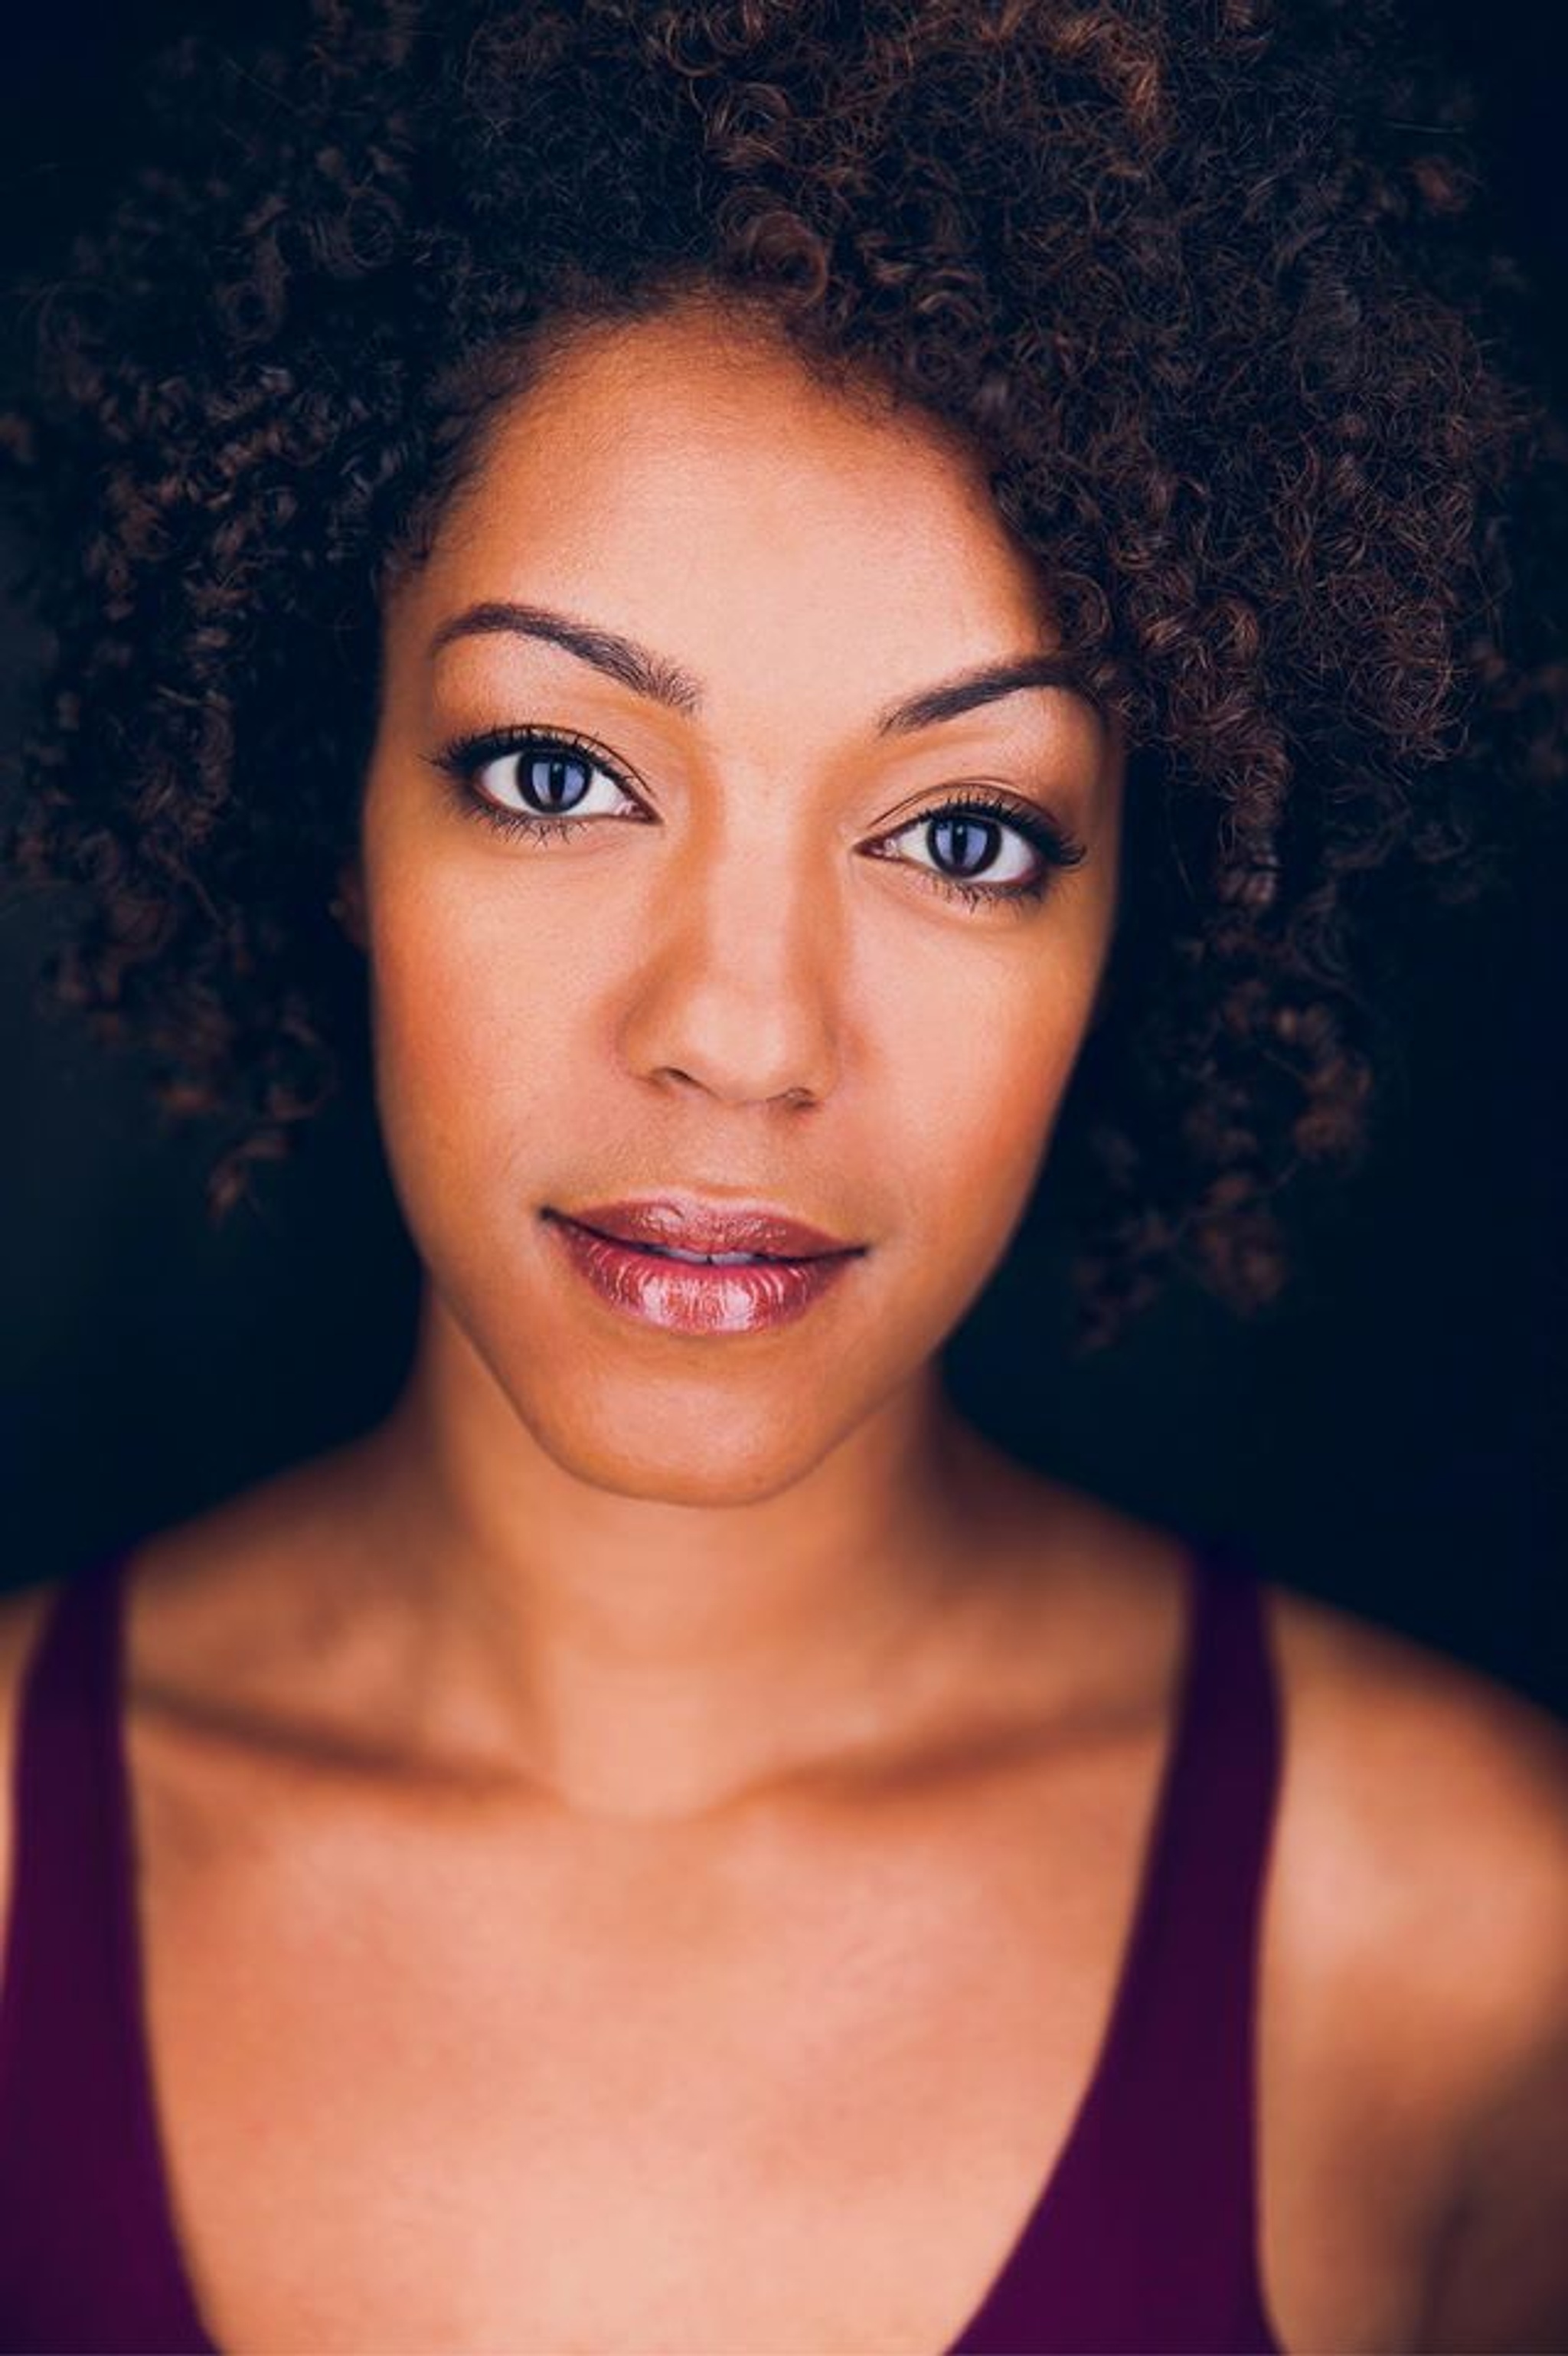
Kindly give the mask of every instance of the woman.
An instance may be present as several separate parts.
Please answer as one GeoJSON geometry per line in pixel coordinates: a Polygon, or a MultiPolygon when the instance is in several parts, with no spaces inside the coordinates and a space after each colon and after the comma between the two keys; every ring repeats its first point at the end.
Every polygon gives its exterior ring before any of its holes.
{"type": "Polygon", "coordinates": [[[392,1413],[358,1439],[3,1608],[8,1933],[0,1999],[0,2308],[8,2347],[346,2351],[1547,2348],[1565,2328],[1568,1765],[1560,1730],[1487,1680],[1007,1458],[944,1398],[938,1353],[1080,1135],[1084,1337],[1104,1340],[1151,1293],[1177,1250],[1241,1311],[1279,1285],[1278,1167],[1355,1146],[1369,1089],[1351,876],[1476,873],[1481,781],[1559,773],[1522,634],[1499,619],[1533,413],[1450,302],[1460,170],[1386,118],[1446,119],[1338,13],[901,5],[317,10],[309,41],[227,64],[193,41],[165,69],[161,157],[45,306],[37,380],[9,427],[42,487],[59,653],[13,859],[91,887],[60,980],[107,1027],[160,1048],[166,1105],[240,1116],[214,1206],[289,1141],[356,1050],[358,993],[389,1167],[425,1274],[417,1351],[392,1413]]]}

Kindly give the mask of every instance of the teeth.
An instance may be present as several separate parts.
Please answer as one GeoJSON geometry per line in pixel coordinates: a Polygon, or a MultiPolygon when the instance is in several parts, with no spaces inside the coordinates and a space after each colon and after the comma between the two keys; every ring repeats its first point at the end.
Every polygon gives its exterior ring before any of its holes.
{"type": "Polygon", "coordinates": [[[706,1254],[688,1251],[676,1248],[649,1244],[643,1248],[662,1256],[695,1264],[728,1265],[749,1264],[760,1261],[765,1256],[745,1252],[706,1254]]]}

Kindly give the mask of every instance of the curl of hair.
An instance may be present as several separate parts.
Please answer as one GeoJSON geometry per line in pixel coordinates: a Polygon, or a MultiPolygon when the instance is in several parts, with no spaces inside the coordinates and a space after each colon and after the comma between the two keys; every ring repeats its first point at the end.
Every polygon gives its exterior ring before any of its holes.
{"type": "Polygon", "coordinates": [[[160,1105],[232,1125],[207,1183],[219,1219],[366,1055],[363,963],[327,913],[338,866],[353,851],[375,703],[379,602],[482,453],[485,422],[574,321],[635,318],[694,285],[759,305],[830,380],[871,374],[971,436],[986,455],[997,509],[1035,555],[1052,615],[1130,744],[1121,899],[1113,953],[1051,1159],[1078,1221],[1076,1347],[1104,1347],[1181,1267],[1242,1314],[1277,1296],[1290,1264],[1280,1194],[1307,1165],[1343,1172],[1366,1151],[1399,970],[1429,913],[1497,884],[1563,775],[1564,666],[1552,595],[1564,546],[1564,434],[1530,374],[1532,289],[1495,234],[1468,136],[1474,96],[1375,0],[312,0],[297,36],[177,41],[150,80],[151,152],[59,274],[27,289],[28,348],[0,414],[0,458],[37,551],[29,577],[51,646],[4,860],[24,884],[71,886],[78,909],[48,980],[102,1034],[152,1048],[160,1105]]]}

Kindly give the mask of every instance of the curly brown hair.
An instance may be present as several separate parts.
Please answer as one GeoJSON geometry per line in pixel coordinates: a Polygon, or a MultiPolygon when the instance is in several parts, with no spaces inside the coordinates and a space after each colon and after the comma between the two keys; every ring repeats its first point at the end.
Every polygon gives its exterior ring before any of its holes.
{"type": "Polygon", "coordinates": [[[219,1220],[367,1055],[364,965],[328,912],[354,841],[376,700],[380,602],[481,452],[485,425],[561,322],[643,316],[694,284],[766,304],[815,369],[873,372],[974,438],[1003,515],[1034,552],[1053,617],[1130,746],[1120,911],[1100,1012],[1076,1066],[1051,1162],[1076,1220],[1076,1349],[1104,1347],[1182,1266],[1243,1315],[1274,1300],[1289,1269],[1280,1194],[1308,1165],[1342,1172],[1365,1155],[1401,970],[1435,905],[1467,902],[1505,875],[1564,770],[1563,660],[1552,589],[1564,543],[1564,437],[1531,372],[1532,290],[1498,232],[1472,139],[1474,92],[1379,0],[316,0],[288,37],[186,37],[156,62],[147,153],[65,270],[23,289],[26,355],[0,420],[7,477],[37,544],[27,584],[53,638],[4,859],[24,884],[74,886],[77,910],[46,980],[101,1033],[152,1048],[158,1104],[232,1124],[206,1182],[219,1220]]]}

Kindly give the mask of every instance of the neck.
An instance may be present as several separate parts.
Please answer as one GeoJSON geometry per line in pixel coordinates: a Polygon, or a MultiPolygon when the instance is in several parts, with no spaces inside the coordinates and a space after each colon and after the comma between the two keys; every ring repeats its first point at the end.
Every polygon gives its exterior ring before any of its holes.
{"type": "Polygon", "coordinates": [[[950,1408],[932,1367],[774,1494],[739,1503],[691,1505],[617,1494],[581,1478],[541,1448],[459,1328],[428,1298],[414,1366],[394,1410],[359,1447],[358,1493],[369,1500],[381,1591],[389,1585],[406,1616],[412,1710],[455,1742],[502,1755],[565,1807],[595,1815],[670,1819],[708,1813],[772,1780],[886,1749],[952,1674],[955,1639],[981,1605],[976,1572],[988,1500],[1008,1463],[950,1408]]]}

